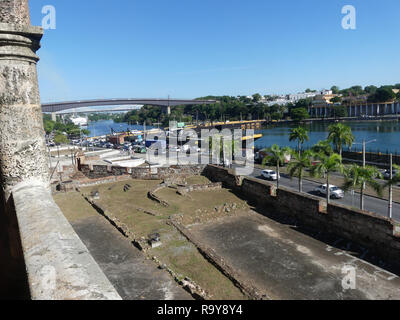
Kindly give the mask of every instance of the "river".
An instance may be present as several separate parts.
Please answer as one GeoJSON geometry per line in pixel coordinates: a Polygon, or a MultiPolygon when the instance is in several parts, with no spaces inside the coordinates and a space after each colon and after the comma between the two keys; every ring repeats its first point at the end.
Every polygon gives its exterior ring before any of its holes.
{"type": "MultiPolygon", "coordinates": [[[[355,137],[355,143],[361,143],[365,138],[366,142],[376,139],[376,142],[367,143],[366,151],[398,154],[400,150],[400,123],[396,121],[360,121],[358,122],[353,122],[343,123],[350,126],[355,137]]],[[[288,146],[292,148],[297,148],[297,142],[289,142],[289,136],[291,128],[297,127],[294,125],[290,126],[286,124],[282,125],[271,125],[256,132],[264,134],[262,138],[258,139],[255,143],[255,148],[265,148],[276,144],[280,146],[288,146]]],[[[333,123],[313,122],[304,126],[309,130],[309,141],[305,143],[305,147],[309,147],[321,140],[325,140],[328,135],[328,127],[333,123]]],[[[362,151],[362,144],[355,144],[352,149],[354,151],[362,151]]]]}
{"type": "MultiPolygon", "coordinates": [[[[87,129],[91,132],[90,133],[89,137],[92,137],[106,135],[111,134],[111,129],[112,129],[116,132],[121,132],[129,130],[143,130],[143,125],[130,125],[127,123],[117,123],[112,120],[103,120],[101,121],[93,122],[89,122],[87,129]]],[[[150,129],[154,127],[151,126],[146,126],[146,129],[150,129]]]]}
{"type": "MultiPolygon", "coordinates": [[[[367,151],[376,152],[390,152],[394,154],[400,153],[400,123],[396,121],[360,121],[358,122],[352,122],[344,123],[350,126],[355,137],[357,143],[362,143],[363,139],[367,141],[376,139],[378,141],[367,144],[367,151]]],[[[259,139],[255,142],[255,147],[260,148],[266,148],[276,144],[280,146],[289,146],[293,148],[297,148],[297,142],[289,142],[289,134],[291,129],[297,125],[279,124],[280,125],[270,125],[261,130],[255,132],[262,133],[263,137],[259,139]]],[[[126,123],[116,123],[112,120],[104,120],[106,121],[90,122],[88,128],[91,137],[109,134],[111,133],[111,128],[117,132],[127,131],[127,129],[136,130],[143,130],[143,125],[129,125],[126,123]]],[[[328,126],[333,123],[313,122],[304,126],[309,130],[310,140],[305,143],[305,147],[310,147],[319,141],[327,138],[328,132],[328,126]]],[[[355,144],[352,150],[362,150],[361,144],[355,144]]],[[[148,125],[147,129],[154,128],[148,125]]]]}

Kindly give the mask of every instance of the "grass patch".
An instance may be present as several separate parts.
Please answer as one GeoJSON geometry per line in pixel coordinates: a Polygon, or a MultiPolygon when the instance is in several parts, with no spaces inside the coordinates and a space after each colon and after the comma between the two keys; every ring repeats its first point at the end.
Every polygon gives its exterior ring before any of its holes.
{"type": "Polygon", "coordinates": [[[95,209],[93,209],[91,205],[82,197],[80,193],[76,192],[70,192],[68,193],[60,193],[55,195],[54,199],[56,203],[61,209],[64,215],[71,223],[81,219],[87,218],[98,214],[95,209]]]}
{"type": "Polygon", "coordinates": [[[194,281],[212,295],[212,299],[219,300],[241,300],[246,299],[237,287],[199,253],[196,247],[174,229],[171,232],[168,237],[164,237],[163,246],[151,250],[151,254],[156,256],[159,260],[167,265],[177,273],[183,277],[188,277],[194,281]]]}
{"type": "MultiPolygon", "coordinates": [[[[182,223],[186,224],[191,223],[201,214],[204,218],[202,222],[212,218],[221,217],[225,214],[216,211],[215,207],[223,206],[227,203],[235,203],[244,206],[246,203],[227,190],[199,191],[190,193],[189,197],[177,195],[176,189],[164,188],[157,192],[157,196],[169,203],[170,207],[165,207],[148,198],[147,193],[163,181],[129,180],[119,182],[82,188],[82,193],[89,195],[93,192],[98,192],[100,198],[96,202],[119,219],[123,224],[124,222],[137,237],[143,237],[147,238],[149,234],[160,233],[162,246],[149,250],[149,254],[156,257],[176,273],[193,280],[211,295],[213,299],[224,300],[240,300],[246,298],[237,287],[215,267],[202,256],[195,246],[178,232],[174,227],[167,224],[170,216],[178,213],[183,216],[182,223]],[[157,213],[157,216],[153,216],[137,209],[140,208],[157,213]],[[132,187],[126,193],[123,189],[126,183],[132,187]]],[[[94,210],[83,198],[79,193],[60,195],[58,201],[61,208],[70,216],[74,218],[92,214],[94,210]]],[[[210,182],[207,178],[199,176],[187,178],[188,184],[205,184],[210,182]]]]}

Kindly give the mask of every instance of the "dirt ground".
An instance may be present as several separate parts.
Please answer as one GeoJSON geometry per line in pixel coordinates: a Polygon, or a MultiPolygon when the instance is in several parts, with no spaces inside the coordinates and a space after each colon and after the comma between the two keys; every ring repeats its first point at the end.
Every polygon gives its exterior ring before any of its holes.
{"type": "MultiPolygon", "coordinates": [[[[155,194],[160,198],[169,203],[168,208],[148,198],[147,193],[163,181],[130,180],[121,182],[90,187],[82,188],[82,194],[89,195],[95,192],[99,193],[99,199],[94,201],[110,212],[129,227],[136,237],[148,239],[149,234],[160,233],[162,245],[156,248],[150,248],[147,256],[154,257],[177,275],[179,279],[188,278],[205,290],[209,297],[214,300],[241,300],[247,297],[225,276],[221,272],[202,256],[195,246],[178,232],[175,228],[167,223],[172,215],[184,225],[202,223],[223,217],[235,215],[238,210],[247,206],[245,202],[239,199],[228,190],[218,190],[198,192],[193,192],[186,196],[177,195],[176,188],[168,187],[160,190],[155,194]],[[125,184],[130,184],[130,189],[124,193],[125,184]]],[[[57,203],[72,222],[82,217],[91,217],[93,209],[87,202],[82,204],[83,197],[79,192],[56,195],[57,203]]],[[[195,176],[187,179],[188,184],[206,184],[210,182],[206,177],[195,176]]]]}
{"type": "MultiPolygon", "coordinates": [[[[200,239],[203,244],[212,249],[237,272],[242,282],[249,283],[260,290],[271,299],[335,299],[400,299],[400,278],[395,274],[378,267],[379,263],[371,264],[367,253],[353,254],[359,250],[348,243],[341,243],[344,239],[321,240],[289,224],[277,222],[273,217],[250,206],[243,200],[227,189],[191,192],[184,196],[178,194],[174,185],[162,188],[155,195],[169,205],[164,206],[148,197],[148,192],[160,185],[161,181],[129,180],[85,188],[80,191],[86,196],[98,192],[100,198],[95,201],[103,208],[114,215],[134,233],[136,238],[148,239],[150,234],[159,233],[162,245],[148,250],[146,254],[150,257],[154,257],[177,275],[179,281],[188,278],[205,290],[210,299],[221,300],[238,300],[246,298],[238,288],[200,253],[197,248],[174,227],[169,223],[171,218],[181,223],[200,239]],[[344,290],[342,285],[344,276],[342,271],[347,265],[355,269],[357,284],[356,289],[344,290]],[[123,190],[129,184],[129,190],[123,190]]],[[[72,222],[81,217],[88,218],[94,214],[94,209],[85,201],[80,193],[70,193],[56,196],[56,201],[72,222]]],[[[194,176],[185,180],[189,184],[206,184],[210,182],[206,177],[194,176]]]]}
{"type": "Polygon", "coordinates": [[[74,192],[71,193],[55,195],[55,200],[78,235],[106,276],[124,300],[189,300],[193,299],[190,294],[180,287],[168,273],[158,269],[156,264],[146,258],[142,252],[133,246],[129,240],[127,239],[103,217],[95,211],[87,201],[82,197],[80,193],[74,192]]]}

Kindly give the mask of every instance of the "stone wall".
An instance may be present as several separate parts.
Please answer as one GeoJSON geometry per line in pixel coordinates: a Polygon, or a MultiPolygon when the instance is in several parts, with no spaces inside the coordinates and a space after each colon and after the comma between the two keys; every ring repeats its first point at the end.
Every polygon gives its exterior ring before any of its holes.
{"type": "Polygon", "coordinates": [[[0,5],[0,23],[5,23],[17,25],[30,25],[30,20],[29,9],[27,0],[1,0],[0,5]]]}
{"type": "Polygon", "coordinates": [[[341,205],[332,203],[326,208],[325,200],[311,195],[300,193],[283,187],[276,190],[275,186],[268,182],[248,177],[238,179],[226,169],[209,165],[205,170],[203,174],[213,181],[221,181],[224,185],[228,185],[240,195],[254,202],[260,207],[277,216],[294,220],[296,224],[324,233],[336,235],[354,242],[370,250],[379,256],[400,266],[399,256],[400,252],[400,223],[373,213],[354,209],[341,205]]]}
{"type": "Polygon", "coordinates": [[[216,182],[222,182],[222,184],[224,188],[232,188],[232,189],[236,187],[238,183],[237,179],[239,178],[233,174],[232,170],[222,168],[220,167],[207,165],[204,169],[202,173],[204,176],[208,177],[211,181],[216,182]]]}
{"type": "Polygon", "coordinates": [[[153,168],[146,167],[142,167],[130,168],[114,166],[101,165],[97,165],[83,164],[81,167],[81,172],[87,177],[91,179],[104,178],[113,176],[130,175],[133,179],[150,180],[164,180],[176,176],[180,177],[185,176],[200,175],[205,167],[204,165],[171,166],[169,167],[151,167],[153,168]]]}
{"type": "Polygon", "coordinates": [[[120,300],[121,298],[102,271],[54,201],[48,189],[39,183],[35,185],[23,183],[18,185],[13,189],[11,197],[15,219],[13,223],[14,233],[20,238],[14,240],[14,256],[21,260],[25,269],[25,273],[29,287],[30,300],[120,300]]]}
{"type": "Polygon", "coordinates": [[[219,190],[222,188],[222,184],[221,182],[217,182],[215,183],[207,184],[203,184],[191,185],[184,187],[178,187],[177,189],[177,193],[181,195],[185,195],[188,193],[196,191],[206,191],[219,190]]]}

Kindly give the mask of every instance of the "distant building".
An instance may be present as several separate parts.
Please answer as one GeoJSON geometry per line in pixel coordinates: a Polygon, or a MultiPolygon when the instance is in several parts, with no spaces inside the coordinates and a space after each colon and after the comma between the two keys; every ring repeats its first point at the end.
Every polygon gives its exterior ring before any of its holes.
{"type": "Polygon", "coordinates": [[[314,92],[306,93],[305,92],[303,93],[291,94],[288,96],[290,101],[294,103],[298,102],[299,100],[313,98],[318,94],[314,92]]]}
{"type": "Polygon", "coordinates": [[[115,145],[120,145],[124,144],[125,140],[125,136],[126,137],[128,136],[125,134],[120,134],[118,135],[109,136],[107,141],[115,145]]]}

